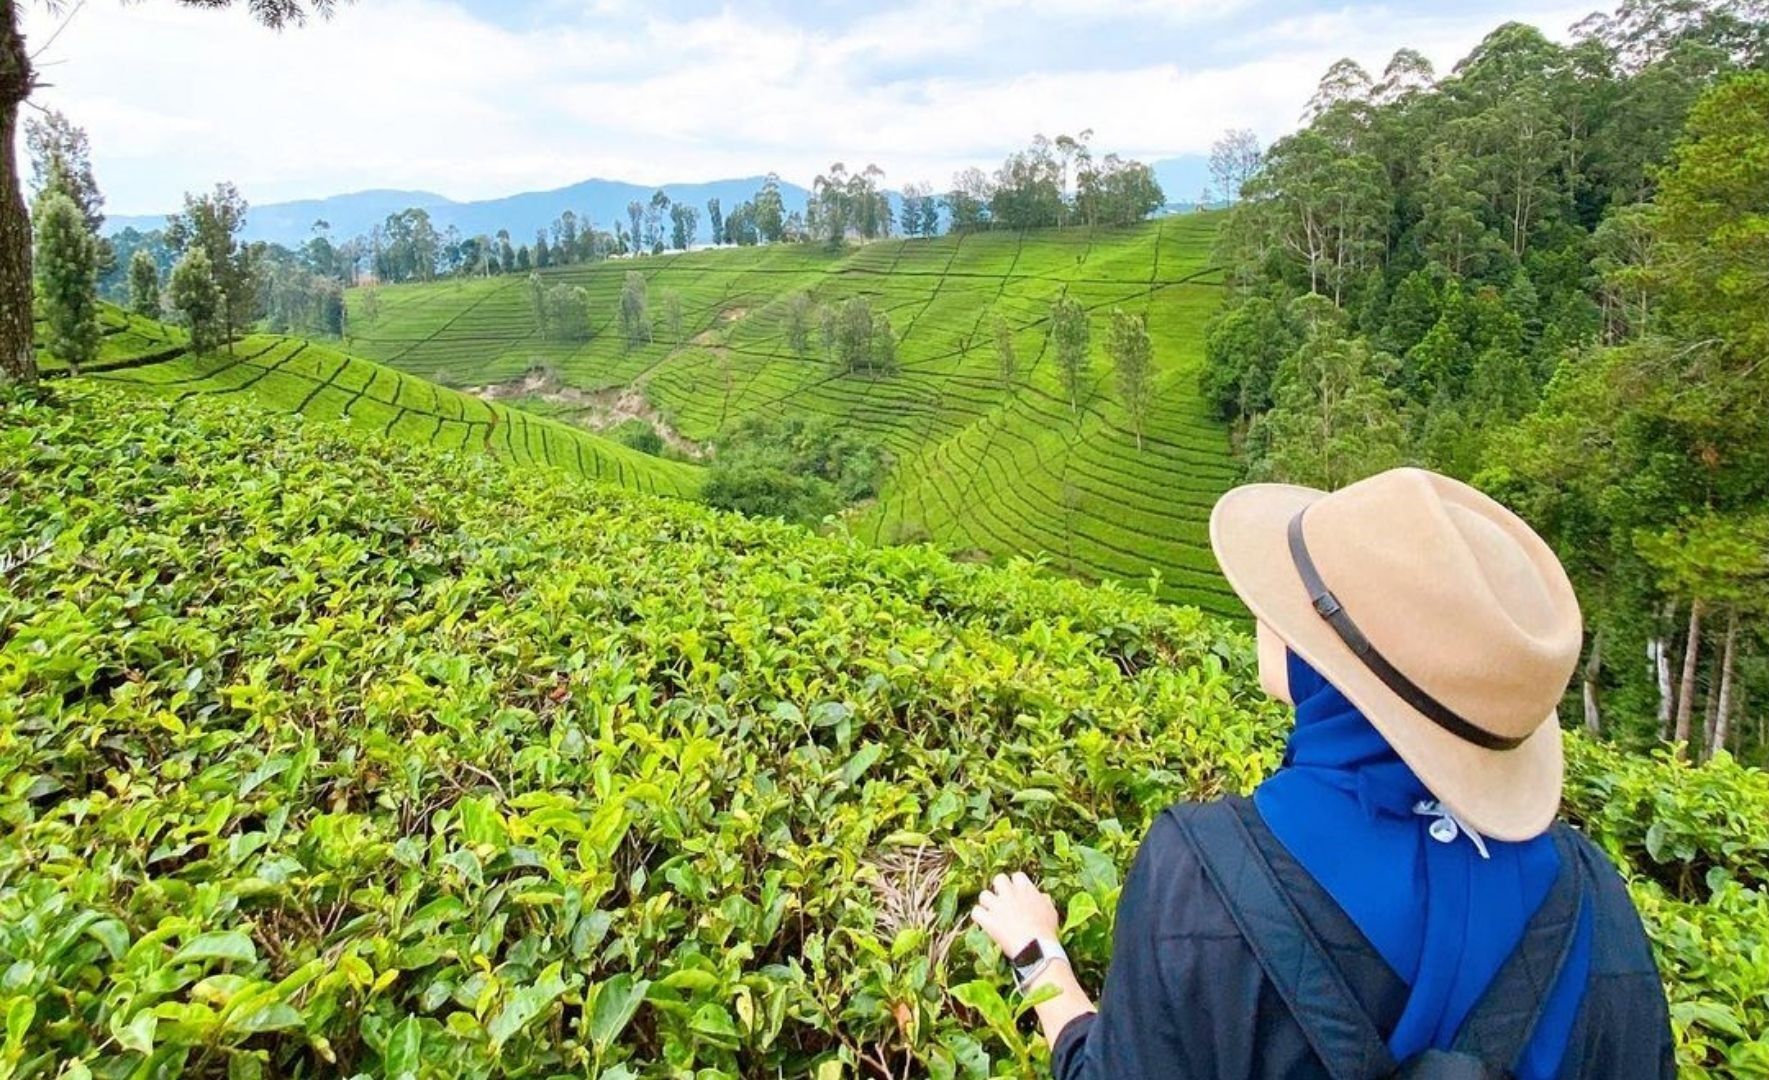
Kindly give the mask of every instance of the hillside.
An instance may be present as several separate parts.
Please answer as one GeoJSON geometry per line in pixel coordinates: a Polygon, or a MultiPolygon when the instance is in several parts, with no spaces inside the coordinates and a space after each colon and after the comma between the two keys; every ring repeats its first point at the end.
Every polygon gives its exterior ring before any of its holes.
{"type": "Polygon", "coordinates": [[[1161,596],[1228,615],[1240,612],[1208,553],[1204,526],[1210,504],[1233,480],[1227,437],[1196,392],[1205,322],[1220,300],[1220,283],[1208,263],[1218,215],[1185,215],[1123,230],[1067,229],[876,242],[835,256],[809,245],[707,251],[555,269],[545,277],[582,285],[591,294],[595,335],[581,347],[540,341],[524,276],[376,288],[371,312],[362,289],[351,292],[351,350],[411,373],[457,387],[512,383],[537,364],[550,365],[570,389],[639,388],[685,438],[708,441],[746,418],[779,414],[830,418],[881,437],[898,463],[879,501],[852,524],[857,535],[881,543],[926,539],[952,551],[992,555],[1043,554],[1058,568],[1088,578],[1143,582],[1158,572],[1161,596]],[[877,378],[838,372],[815,343],[801,356],[786,343],[786,299],[800,292],[822,306],[863,294],[888,314],[900,339],[901,373],[877,378]],[[1106,320],[1115,307],[1149,316],[1157,395],[1140,452],[1105,353],[1106,320]],[[1067,292],[1092,315],[1092,369],[1079,420],[1072,419],[1046,339],[1050,304],[1067,292]],[[615,325],[621,282],[630,270],[645,275],[654,316],[669,293],[679,297],[684,317],[680,338],[627,349],[615,325]],[[1021,372],[1011,389],[999,376],[992,330],[997,315],[1010,325],[1021,372]]]}
{"type": "MultiPolygon", "coordinates": [[[[1088,982],[1099,984],[1121,875],[1150,818],[1171,801],[1246,789],[1278,762],[1283,716],[1257,697],[1248,639],[1193,612],[1032,572],[958,565],[924,547],[884,549],[454,454],[266,414],[237,396],[200,395],[178,405],[88,380],[66,380],[0,406],[0,955],[7,1033],[0,1064],[22,1075],[169,1075],[537,1075],[794,1077],[1030,1075],[1043,1053],[1014,1023],[999,957],[959,920],[988,874],[1010,865],[1035,871],[1067,905],[1067,942],[1088,982]]],[[[1725,1076],[1758,1076],[1769,1059],[1769,782],[1725,758],[1702,769],[1602,748],[1573,737],[1567,813],[1627,865],[1670,986],[1683,1066],[1725,1076]]]]}
{"type": "MultiPolygon", "coordinates": [[[[701,483],[698,467],[646,455],[578,428],[451,390],[309,340],[257,333],[239,340],[230,354],[200,357],[190,353],[184,331],[103,304],[101,311],[104,334],[99,361],[81,373],[87,379],[145,389],[181,402],[203,397],[236,398],[276,412],[293,413],[308,419],[339,422],[407,442],[440,448],[482,451],[522,466],[544,464],[576,475],[652,493],[694,497],[701,483]]],[[[45,370],[65,375],[65,366],[46,354],[45,370]]]]}

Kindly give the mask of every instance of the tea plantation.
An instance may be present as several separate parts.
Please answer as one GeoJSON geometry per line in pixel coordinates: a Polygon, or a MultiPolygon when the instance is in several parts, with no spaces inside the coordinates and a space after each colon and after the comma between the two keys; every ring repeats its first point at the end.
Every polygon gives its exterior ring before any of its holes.
{"type": "MultiPolygon", "coordinates": [[[[1284,715],[1258,698],[1247,639],[1202,615],[1129,591],[1048,578],[1029,567],[964,567],[924,547],[882,549],[459,453],[434,452],[333,425],[300,424],[213,393],[179,403],[78,378],[0,405],[0,1006],[6,1025],[0,1071],[15,1076],[237,1076],[968,1077],[1031,1075],[1043,1053],[1007,996],[1005,971],[962,914],[987,875],[1009,865],[1035,870],[1064,902],[1077,964],[1098,985],[1121,875],[1148,820],[1169,802],[1247,789],[1278,762],[1284,715]]],[[[1568,813],[1628,866],[1671,986],[1683,1062],[1726,1076],[1764,1076],[1769,1063],[1769,781],[1726,760],[1698,769],[1574,741],[1568,813]]]]}
{"type": "Polygon", "coordinates": [[[829,419],[881,437],[897,460],[893,478],[853,531],[875,543],[927,539],[951,551],[1046,556],[1053,566],[1084,577],[1141,583],[1158,572],[1160,596],[1225,614],[1243,614],[1208,555],[1207,509],[1234,479],[1227,438],[1196,392],[1205,324],[1221,295],[1209,258],[1220,217],[1205,214],[1170,218],[1130,228],[978,233],[875,242],[834,255],[814,245],[792,244],[607,261],[546,271],[545,282],[580,284],[591,295],[592,337],[582,345],[547,341],[539,332],[525,275],[504,277],[351,291],[350,350],[413,374],[459,387],[515,380],[536,365],[547,365],[575,388],[637,387],[685,437],[707,441],[747,418],[780,414],[829,419]],[[894,375],[849,374],[830,362],[815,337],[803,352],[789,344],[787,312],[799,294],[821,308],[863,295],[893,323],[901,369],[894,375]],[[1105,346],[1107,320],[1115,308],[1148,315],[1156,397],[1141,450],[1122,404],[1105,346]],[[1050,304],[1064,293],[1078,300],[1092,316],[1092,364],[1078,419],[1072,415],[1047,338],[1050,304]],[[629,349],[618,323],[619,294],[629,271],[644,275],[656,333],[652,342],[629,349]],[[1008,322],[1019,369],[1011,384],[1001,377],[994,342],[995,318],[1008,322]],[[680,332],[672,335],[658,315],[673,295],[682,313],[680,332]]]}
{"type": "MultiPolygon", "coordinates": [[[[604,480],[645,492],[692,497],[701,485],[697,467],[652,457],[572,426],[455,391],[311,341],[268,334],[246,336],[227,353],[201,357],[188,351],[188,336],[181,330],[105,305],[101,310],[104,333],[99,361],[82,372],[86,378],[151,389],[178,402],[204,396],[240,397],[267,408],[318,420],[338,421],[404,441],[450,449],[481,450],[521,466],[550,465],[586,478],[604,480]]],[[[46,354],[47,370],[64,375],[65,367],[46,354]]]]}

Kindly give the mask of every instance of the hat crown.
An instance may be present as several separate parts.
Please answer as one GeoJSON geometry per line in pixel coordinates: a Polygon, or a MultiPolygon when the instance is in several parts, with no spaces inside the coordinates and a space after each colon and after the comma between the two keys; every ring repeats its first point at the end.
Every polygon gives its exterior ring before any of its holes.
{"type": "Polygon", "coordinates": [[[1303,535],[1321,578],[1375,649],[1418,687],[1475,725],[1502,737],[1525,737],[1552,714],[1577,663],[1582,644],[1582,621],[1573,589],[1552,550],[1516,515],[1470,486],[1434,473],[1411,468],[1387,471],[1325,496],[1306,510],[1303,535]]]}

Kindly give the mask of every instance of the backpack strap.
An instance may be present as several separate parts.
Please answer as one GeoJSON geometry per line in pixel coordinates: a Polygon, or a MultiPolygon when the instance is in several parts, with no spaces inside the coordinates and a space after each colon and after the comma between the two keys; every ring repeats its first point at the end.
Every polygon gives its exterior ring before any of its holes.
{"type": "Polygon", "coordinates": [[[1522,938],[1465,1020],[1452,1047],[1456,1052],[1471,1055],[1511,1074],[1532,1039],[1571,952],[1587,890],[1587,871],[1566,824],[1555,824],[1552,834],[1561,868],[1547,896],[1525,928],[1522,938]]]}
{"type": "Polygon", "coordinates": [[[1185,808],[1174,815],[1252,952],[1333,1080],[1366,1080],[1393,1075],[1398,1067],[1378,1030],[1321,941],[1284,890],[1239,813],[1238,799],[1185,808]]]}

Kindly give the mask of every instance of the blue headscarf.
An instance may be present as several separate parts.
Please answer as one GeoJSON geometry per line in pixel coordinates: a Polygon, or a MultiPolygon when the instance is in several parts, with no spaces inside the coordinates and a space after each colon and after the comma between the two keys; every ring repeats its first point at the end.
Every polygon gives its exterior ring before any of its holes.
{"type": "MultiPolygon", "coordinates": [[[[1254,802],[1273,834],[1340,906],[1412,992],[1387,1044],[1399,1061],[1430,1049],[1450,1049],[1461,1025],[1517,942],[1559,873],[1559,856],[1548,835],[1518,844],[1482,839],[1479,845],[1455,822],[1428,812],[1434,797],[1362,714],[1307,664],[1290,652],[1286,668],[1297,719],[1282,768],[1256,790],[1254,802]]],[[[1557,1075],[1587,979],[1592,933],[1589,899],[1582,906],[1571,954],[1516,1073],[1520,1080],[1545,1080],[1557,1075]]]]}

